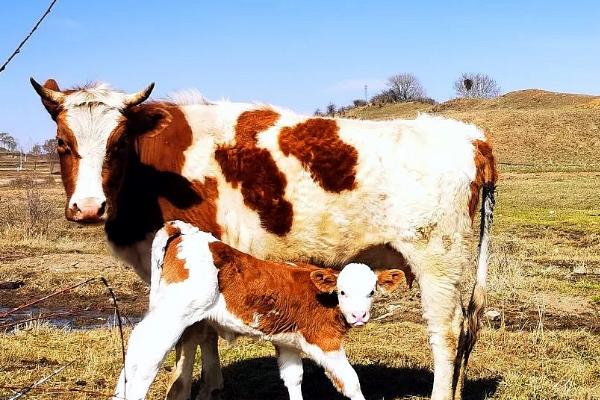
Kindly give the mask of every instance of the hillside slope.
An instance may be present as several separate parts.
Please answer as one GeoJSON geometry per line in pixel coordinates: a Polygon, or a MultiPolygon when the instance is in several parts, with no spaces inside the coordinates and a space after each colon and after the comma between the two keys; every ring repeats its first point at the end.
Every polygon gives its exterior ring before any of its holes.
{"type": "Polygon", "coordinates": [[[348,112],[346,116],[352,118],[375,119],[414,118],[418,112],[425,112],[449,117],[477,124],[492,137],[498,160],[507,168],[513,168],[515,163],[526,169],[549,170],[565,169],[574,170],[600,170],[600,96],[594,96],[558,93],[531,89],[508,93],[496,99],[488,100],[456,99],[435,105],[411,102],[381,106],[368,106],[356,108],[348,112]]]}

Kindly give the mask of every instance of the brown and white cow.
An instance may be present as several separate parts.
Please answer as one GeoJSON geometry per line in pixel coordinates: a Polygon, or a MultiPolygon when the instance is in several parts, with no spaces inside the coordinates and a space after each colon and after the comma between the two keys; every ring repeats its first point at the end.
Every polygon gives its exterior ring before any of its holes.
{"type": "MultiPolygon", "coordinates": [[[[375,267],[404,268],[408,280],[414,275],[418,281],[434,359],[433,399],[461,397],[464,368],[475,340],[485,300],[489,239],[497,174],[491,147],[482,131],[475,126],[449,119],[422,115],[413,120],[369,121],[307,117],[273,107],[227,102],[209,103],[203,100],[180,103],[163,101],[144,103],[153,87],[129,96],[100,84],[61,92],[53,79],[41,86],[31,81],[57,126],[62,176],[67,195],[66,218],[80,222],[105,221],[107,240],[118,256],[130,263],[144,280],[149,281],[151,240],[165,221],[177,219],[189,222],[235,248],[262,259],[305,261],[336,268],[350,261],[363,261],[375,267]],[[477,278],[467,313],[468,325],[462,328],[465,315],[460,293],[460,278],[469,261],[468,241],[482,188],[481,226],[477,278]]],[[[214,333],[199,339],[190,333],[178,346],[177,378],[169,395],[172,399],[189,397],[191,369],[197,341],[202,345],[204,395],[222,386],[214,333]]]]}
{"type": "Polygon", "coordinates": [[[170,221],[156,234],[152,247],[152,267],[149,311],[131,334],[124,366],[115,391],[115,399],[141,400],[145,398],[165,356],[188,327],[198,321],[205,321],[217,330],[222,337],[232,340],[241,335],[271,341],[276,347],[281,378],[288,390],[290,400],[303,400],[301,385],[303,372],[301,351],[324,368],[337,389],[347,397],[354,400],[364,400],[357,374],[349,363],[342,342],[350,327],[361,326],[368,322],[374,293],[377,288],[390,293],[405,278],[401,270],[386,270],[376,273],[364,264],[348,264],[339,272],[302,263],[263,261],[236,250],[197,228],[181,221],[170,221]]]}

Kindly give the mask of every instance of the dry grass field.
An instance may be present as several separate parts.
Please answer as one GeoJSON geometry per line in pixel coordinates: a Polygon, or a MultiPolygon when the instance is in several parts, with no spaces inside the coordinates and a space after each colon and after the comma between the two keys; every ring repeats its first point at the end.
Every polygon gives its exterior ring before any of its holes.
{"type": "MultiPolygon", "coordinates": [[[[419,110],[476,122],[493,137],[501,169],[493,234],[493,259],[490,267],[487,324],[471,358],[465,392],[466,399],[600,399],[600,147],[600,98],[522,90],[488,101],[456,100],[434,106],[413,103],[354,109],[349,116],[360,118],[414,117],[419,110]]],[[[101,275],[107,278],[118,295],[120,308],[129,318],[139,317],[146,306],[147,290],[134,273],[108,254],[100,226],[81,226],[68,223],[62,215],[64,195],[58,176],[54,183],[43,174],[33,187],[21,173],[19,181],[0,186],[0,282],[23,282],[17,289],[0,289],[0,312],[83,280],[101,275]]],[[[0,398],[10,397],[14,392],[5,387],[22,388],[71,362],[63,371],[26,395],[30,398],[98,398],[112,391],[121,363],[119,334],[113,323],[113,310],[105,288],[95,282],[43,302],[21,314],[20,319],[35,319],[6,331],[15,320],[0,319],[0,398]]],[[[374,322],[350,333],[347,350],[368,399],[426,399],[432,384],[431,359],[419,305],[419,290],[417,286],[377,298],[374,322]]],[[[220,343],[226,383],[224,399],[286,399],[285,389],[278,376],[272,345],[241,340],[234,344],[220,343]]],[[[306,360],[303,386],[306,399],[340,399],[320,368],[306,360]]],[[[152,399],[164,395],[168,372],[174,361],[171,353],[152,390],[152,399]]],[[[471,286],[473,269],[465,275],[465,294],[471,286]]],[[[475,234],[472,247],[475,254],[475,234]]]]}

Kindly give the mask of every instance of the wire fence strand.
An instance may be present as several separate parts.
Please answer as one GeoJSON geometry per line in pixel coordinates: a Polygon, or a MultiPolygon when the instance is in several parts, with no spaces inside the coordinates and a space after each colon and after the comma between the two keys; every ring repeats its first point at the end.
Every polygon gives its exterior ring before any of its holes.
{"type": "Polygon", "coordinates": [[[41,23],[51,11],[57,0],[52,0],[52,1],[47,9],[28,34],[21,42],[0,68],[0,73],[3,72],[6,67],[12,60],[16,55],[20,53],[22,48],[24,45],[38,28],[41,23]]]}

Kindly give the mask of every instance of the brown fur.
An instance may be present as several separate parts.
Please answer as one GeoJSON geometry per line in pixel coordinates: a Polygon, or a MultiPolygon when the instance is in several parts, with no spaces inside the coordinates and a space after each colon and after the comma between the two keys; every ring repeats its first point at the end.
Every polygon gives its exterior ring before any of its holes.
{"type": "Polygon", "coordinates": [[[390,269],[379,272],[377,278],[377,282],[378,286],[386,292],[391,292],[395,290],[405,278],[405,275],[403,271],[399,269],[390,269]]]}
{"type": "MultiPolygon", "coordinates": [[[[42,99],[42,103],[52,118],[56,121],[59,114],[61,110],[61,105],[54,102],[42,99]]],[[[61,91],[57,83],[54,79],[48,79],[43,85],[44,88],[49,89],[55,91],[61,91]]]]}
{"type": "Polygon", "coordinates": [[[240,185],[245,204],[258,213],[263,227],[274,234],[284,235],[290,231],[292,225],[293,215],[292,204],[284,199],[285,190],[287,183],[285,176],[278,168],[270,152],[256,146],[258,133],[263,131],[274,125],[279,117],[277,112],[267,109],[262,109],[243,112],[238,118],[236,126],[236,143],[232,146],[221,146],[215,150],[215,158],[219,164],[226,179],[234,188],[240,185]]]}
{"type": "Polygon", "coordinates": [[[165,221],[179,219],[190,223],[218,238],[221,234],[221,228],[217,221],[217,210],[218,188],[216,178],[206,177],[203,182],[198,180],[191,181],[180,175],[185,161],[185,152],[192,143],[192,131],[182,111],[175,105],[167,103],[148,103],[134,107],[126,112],[124,122],[114,131],[109,140],[109,146],[103,170],[103,179],[111,213],[105,227],[110,241],[118,245],[127,245],[144,239],[147,234],[160,228],[165,221]],[[119,140],[129,141],[128,145],[123,146],[128,153],[124,156],[112,146],[119,146],[119,140]]]}
{"type": "MultiPolygon", "coordinates": [[[[260,315],[257,329],[267,334],[274,334],[290,332],[300,332],[307,342],[318,346],[325,351],[340,350],[343,336],[350,329],[337,305],[337,298],[320,292],[311,280],[311,274],[317,267],[305,264],[299,266],[260,260],[238,251],[221,242],[211,242],[209,247],[213,255],[214,262],[218,269],[219,287],[226,301],[228,309],[248,325],[252,325],[255,315],[260,315]]],[[[334,270],[325,270],[334,275],[334,270]]]]}
{"type": "Polygon", "coordinates": [[[324,189],[330,192],[338,193],[344,190],[353,190],[356,185],[356,170],[358,154],[355,148],[343,142],[338,135],[339,128],[335,120],[320,118],[312,118],[293,127],[284,127],[279,136],[279,145],[282,151],[286,156],[293,155],[301,162],[303,167],[309,171],[312,177],[324,189]]]}
{"type": "Polygon", "coordinates": [[[479,201],[480,191],[482,186],[487,183],[495,184],[497,180],[498,176],[495,159],[493,154],[491,145],[487,142],[479,140],[473,141],[474,151],[474,158],[476,169],[476,173],[475,180],[470,185],[470,194],[468,204],[469,216],[473,221],[479,201]]]}
{"type": "Polygon", "coordinates": [[[181,236],[176,236],[169,241],[169,245],[165,248],[165,252],[162,270],[162,279],[168,284],[176,283],[184,281],[189,277],[189,271],[186,267],[185,261],[177,257],[178,251],[178,247],[181,242],[181,236]]]}

